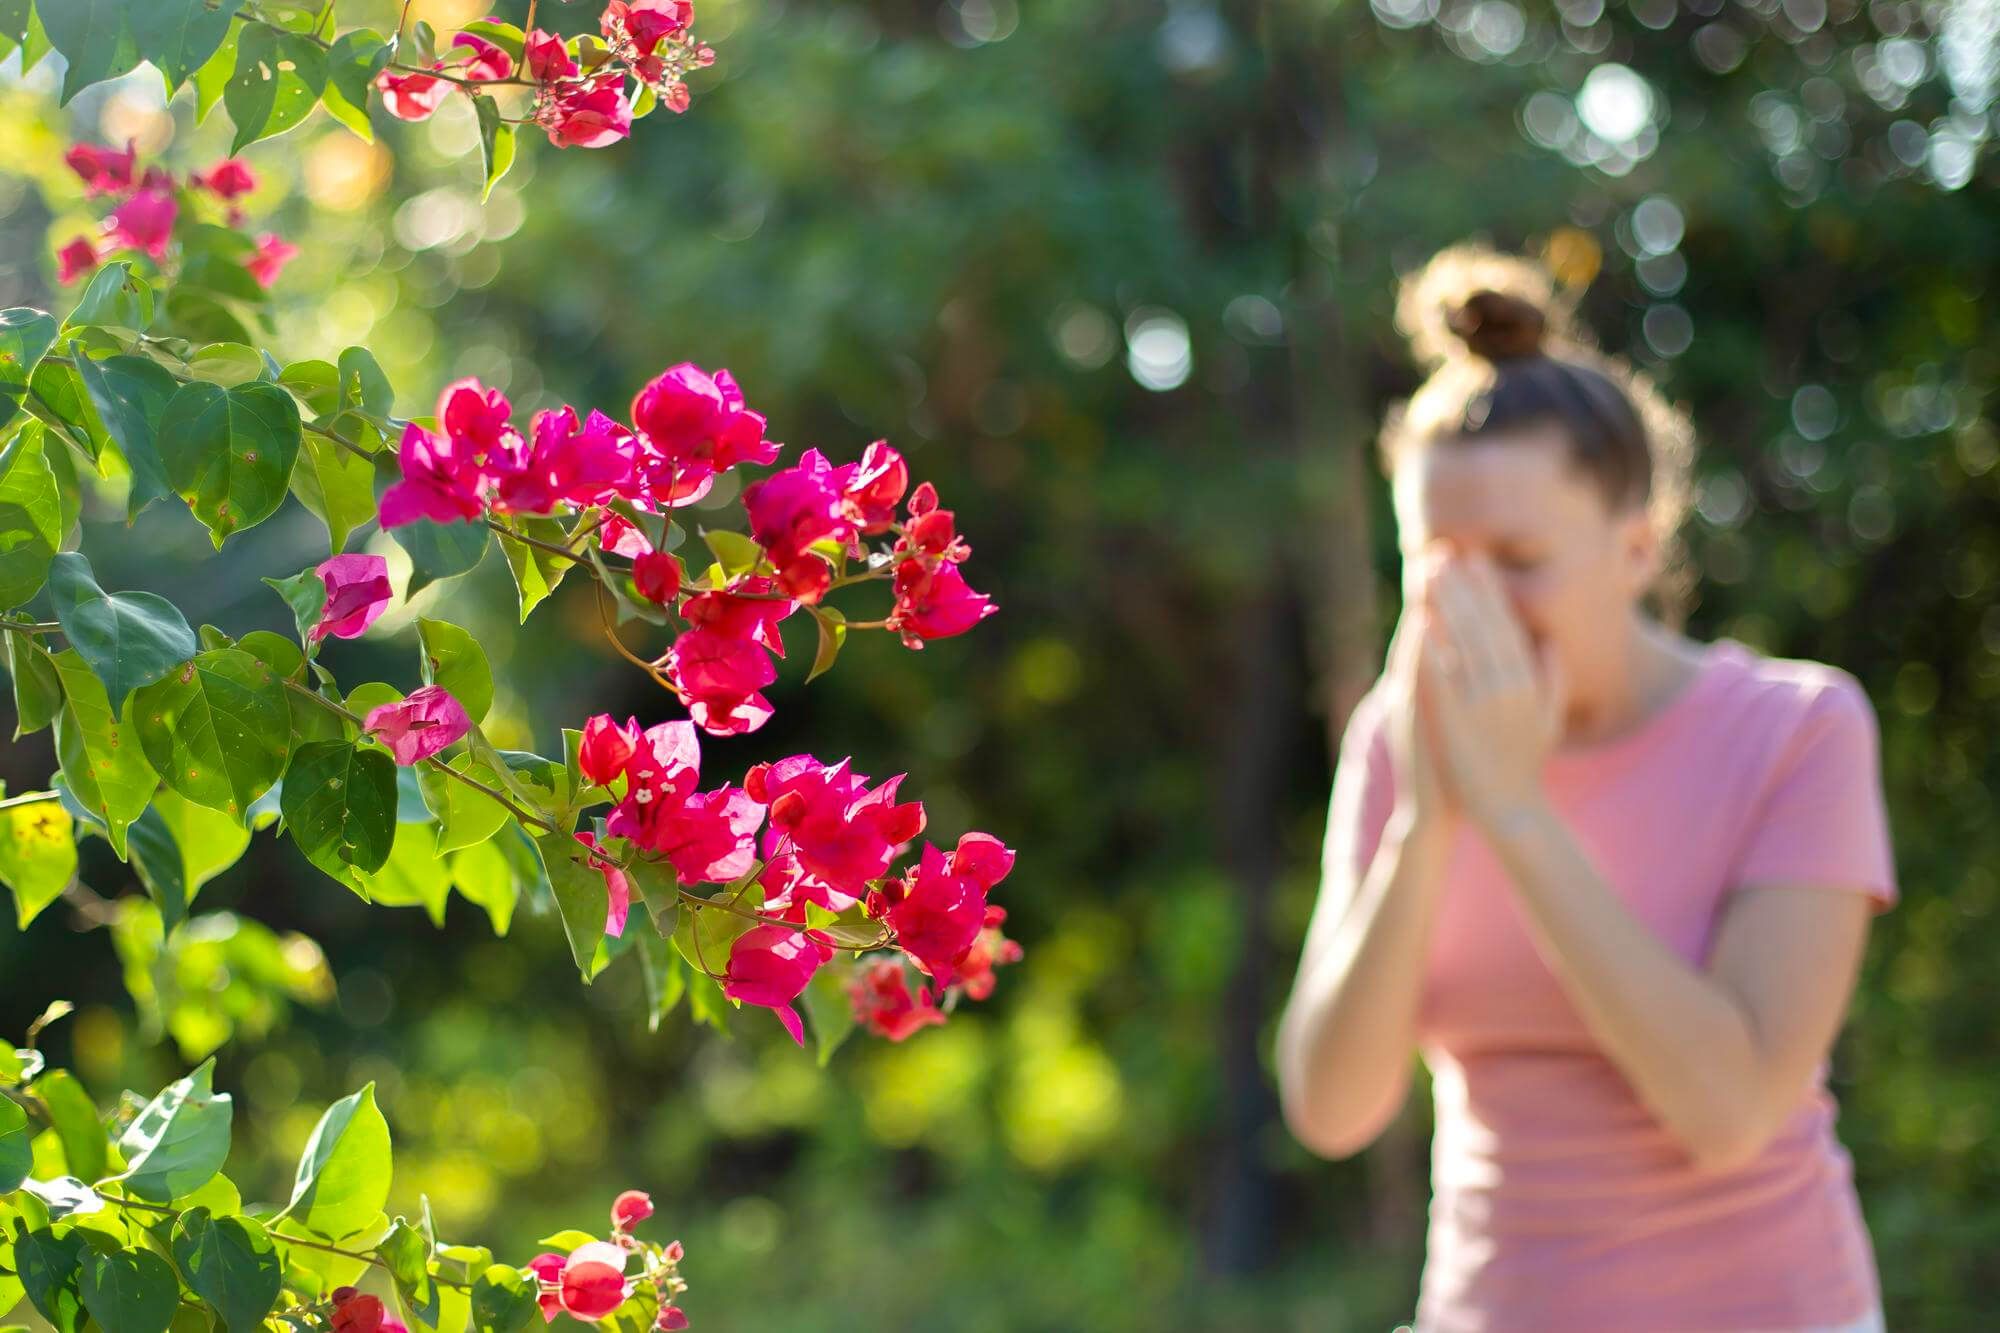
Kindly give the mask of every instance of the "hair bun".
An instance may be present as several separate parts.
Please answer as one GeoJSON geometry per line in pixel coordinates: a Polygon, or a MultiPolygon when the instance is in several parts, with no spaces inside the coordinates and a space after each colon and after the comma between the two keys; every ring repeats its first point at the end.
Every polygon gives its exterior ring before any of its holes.
{"type": "Polygon", "coordinates": [[[1541,307],[1529,300],[1490,289],[1478,290],[1446,313],[1447,326],[1475,355],[1492,362],[1533,356],[1540,353],[1547,320],[1541,307]]]}

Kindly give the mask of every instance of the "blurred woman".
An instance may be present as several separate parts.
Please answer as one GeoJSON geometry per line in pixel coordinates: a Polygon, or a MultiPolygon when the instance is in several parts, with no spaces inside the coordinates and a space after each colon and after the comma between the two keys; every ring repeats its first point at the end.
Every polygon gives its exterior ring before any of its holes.
{"type": "Polygon", "coordinates": [[[1435,1110],[1430,1227],[1416,1323],[1419,1333],[1852,1333],[1882,1329],[1877,1273],[1824,1079],[1874,914],[1896,898],[1872,707],[1852,676],[1820,663],[1772,658],[1730,639],[1702,644],[1677,631],[1675,549],[1693,432],[1647,383],[1574,332],[1547,275],[1528,261],[1465,245],[1445,251],[1403,284],[1397,316],[1433,372],[1382,435],[1404,563],[1405,603],[1383,674],[1352,715],[1343,740],[1327,827],[1322,887],[1276,1047],[1285,1117],[1299,1140],[1329,1158],[1360,1151],[1399,1113],[1410,1085],[1413,1047],[1429,1066],[1435,1110]]]}

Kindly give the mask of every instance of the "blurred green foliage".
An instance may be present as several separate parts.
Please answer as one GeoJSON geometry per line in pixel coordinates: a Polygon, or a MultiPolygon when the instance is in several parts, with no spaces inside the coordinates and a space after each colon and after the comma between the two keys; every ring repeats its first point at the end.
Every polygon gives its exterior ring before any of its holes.
{"type": "MultiPolygon", "coordinates": [[[[553,917],[523,920],[507,945],[463,902],[444,923],[367,909],[265,838],[203,900],[323,943],[339,998],[222,1050],[218,1078],[249,1104],[230,1174],[275,1196],[320,1103],[373,1078],[399,1142],[399,1187],[428,1192],[443,1226],[513,1249],[621,1186],[647,1187],[687,1244],[697,1327],[830,1330],[1379,1329],[1407,1315],[1421,1252],[1423,1111],[1359,1163],[1319,1164],[1283,1134],[1258,1067],[1315,891],[1331,697],[1349,687],[1324,619],[1360,554],[1375,632],[1394,614],[1393,535],[1367,453],[1382,406],[1415,383],[1389,316],[1396,274],[1467,234],[1549,252],[1589,285],[1583,316],[1694,410],[1705,440],[1691,544],[1706,574],[1692,628],[1839,664],[1860,676],[1879,708],[1905,903],[1880,921],[1834,1075],[1895,1328],[1981,1328],[2000,1297],[1987,1257],[2000,1247],[2000,1081],[1992,1065],[2000,834],[1991,818],[2000,658],[1995,166],[1977,150],[1990,122],[1992,51],[1959,31],[1950,77],[1913,3],[1628,4],[1314,0],[903,0],[812,5],[703,0],[701,24],[721,54],[686,116],[601,153],[529,151],[482,206],[474,119],[456,103],[426,126],[380,126],[391,155],[319,119],[250,155],[267,184],[248,204],[305,249],[279,286],[281,343],[300,357],[373,346],[411,416],[451,377],[478,374],[527,410],[565,401],[620,413],[643,381],[678,359],[731,367],[780,440],[845,461],[885,434],[938,486],[976,552],[967,574],[1004,614],[915,661],[884,635],[856,635],[841,671],[803,688],[811,630],[801,623],[767,730],[714,750],[731,769],[807,747],[876,775],[907,769],[940,841],[983,827],[1023,852],[1001,896],[1029,953],[989,1003],[899,1047],[854,1042],[824,1075],[765,1024],[738,1022],[736,1041],[642,1023],[637,971],[617,968],[581,991],[553,917]]],[[[332,653],[340,670],[414,680],[415,617],[438,602],[479,635],[496,667],[495,743],[543,744],[596,710],[657,721],[677,708],[602,647],[585,589],[566,588],[519,634],[506,572],[492,559],[332,653]]],[[[6,90],[0,149],[0,304],[49,303],[49,252],[85,215],[56,162],[64,138],[144,131],[187,166],[222,155],[228,129],[160,111],[142,77],[54,112],[45,82],[6,90]]],[[[81,1003],[62,1058],[97,1090],[156,1084],[179,1066],[135,1027],[106,941],[52,910],[23,938],[0,924],[0,1030],[16,1031],[57,992],[81,1003]]],[[[324,532],[295,505],[218,560],[185,516],[142,515],[117,586],[150,587],[231,633],[285,626],[282,607],[243,571],[308,563],[324,532]]],[[[16,789],[52,766],[40,736],[0,760],[16,789]]],[[[132,891],[103,847],[88,847],[83,877],[102,894],[132,891]]],[[[585,7],[543,6],[542,21],[585,27],[585,7]]]]}

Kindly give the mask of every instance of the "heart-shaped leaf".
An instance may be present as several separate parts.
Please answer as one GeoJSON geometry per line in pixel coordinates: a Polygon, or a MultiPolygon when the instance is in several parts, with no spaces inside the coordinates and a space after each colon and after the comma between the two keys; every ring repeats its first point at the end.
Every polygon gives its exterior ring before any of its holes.
{"type": "Polygon", "coordinates": [[[157,442],[168,480],[210,530],[217,548],[229,534],[268,518],[281,505],[301,444],[302,430],[297,406],[289,394],[272,383],[252,382],[227,388],[199,381],[183,384],[168,403],[161,418],[157,442]]]}

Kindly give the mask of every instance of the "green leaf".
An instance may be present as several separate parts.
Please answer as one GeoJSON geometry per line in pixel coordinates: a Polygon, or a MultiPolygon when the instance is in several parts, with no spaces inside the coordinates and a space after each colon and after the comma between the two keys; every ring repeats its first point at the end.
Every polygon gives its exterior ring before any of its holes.
{"type": "Polygon", "coordinates": [[[204,1185],[220,1170],[230,1145],[232,1102],[230,1096],[212,1091],[214,1062],[212,1057],[159,1093],[130,1124],[118,1143],[128,1167],[121,1179],[129,1192],[141,1198],[164,1203],[204,1185]]]}
{"type": "Polygon", "coordinates": [[[178,1303],[179,1283],[169,1262],[147,1249],[127,1249],[106,1253],[91,1249],[82,1256],[80,1288],[85,1307],[104,1333],[167,1333],[178,1303]]]}
{"type": "Polygon", "coordinates": [[[17,47],[21,50],[20,72],[24,74],[35,66],[47,53],[50,48],[39,18],[28,0],[0,0],[0,60],[17,47]]]}
{"type": "Polygon", "coordinates": [[[374,490],[375,467],[368,459],[359,457],[324,436],[309,433],[304,436],[301,455],[290,476],[290,488],[305,508],[324,524],[328,532],[330,554],[339,554],[355,529],[375,517],[377,511],[374,490]]]}
{"type": "MultiPolygon", "coordinates": [[[[56,438],[67,443],[103,474],[104,464],[101,456],[111,443],[88,400],[81,378],[73,367],[45,359],[35,369],[30,377],[31,393],[22,403],[26,410],[45,424],[56,438]]],[[[49,456],[53,468],[55,458],[63,451],[52,451],[49,456]]]]}
{"type": "Polygon", "coordinates": [[[824,1069],[855,1027],[852,1001],[846,990],[844,970],[823,966],[815,973],[801,997],[815,1040],[818,1065],[824,1069]]]}
{"type": "MultiPolygon", "coordinates": [[[[698,906],[692,903],[684,903],[675,932],[674,942],[683,959],[701,976],[719,975],[726,971],[730,951],[736,939],[749,930],[755,923],[743,916],[716,906],[698,906]]],[[[744,901],[748,908],[753,909],[761,903],[761,896],[754,882],[744,901]]]]}
{"type": "MultiPolygon", "coordinates": [[[[235,864],[249,844],[250,833],[241,820],[187,800],[172,790],[162,790],[154,796],[153,807],[173,837],[181,858],[181,872],[190,903],[202,885],[235,864]]],[[[245,637],[238,647],[248,652],[253,646],[254,635],[245,637]]]]}
{"type": "Polygon", "coordinates": [[[313,863],[339,879],[347,866],[373,873],[388,861],[395,833],[396,766],[388,755],[376,747],[363,748],[343,740],[308,743],[293,759],[280,797],[287,830],[313,863]]]}
{"type": "Polygon", "coordinates": [[[0,310],[0,426],[9,421],[20,408],[20,402],[27,392],[32,373],[53,343],[57,332],[56,322],[48,312],[23,307],[0,310]]]}
{"type": "Polygon", "coordinates": [[[423,1327],[437,1329],[439,1317],[439,1287],[430,1270],[436,1239],[399,1216],[376,1250],[389,1271],[403,1310],[423,1327]]]}
{"type": "Polygon", "coordinates": [[[452,884],[465,899],[486,912],[496,935],[504,937],[510,928],[512,916],[520,894],[520,881],[501,844],[490,838],[449,853],[448,864],[452,884]]]}
{"type": "Polygon", "coordinates": [[[126,21],[127,3],[123,0],[42,0],[36,7],[52,47],[68,61],[58,103],[66,104],[86,86],[122,76],[136,67],[142,57],[126,21]]]}
{"type": "Polygon", "coordinates": [[[137,336],[150,328],[155,312],[155,298],[151,285],[136,275],[129,261],[118,260],[107,263],[96,271],[76,307],[64,323],[65,328],[95,327],[113,329],[137,336]]]}
{"type": "Polygon", "coordinates": [[[243,818],[250,805],[284,773],[290,745],[290,712],[285,689],[270,667],[238,648],[203,651],[167,677],[134,693],[129,711],[148,759],[170,787],[193,802],[243,818]]]}
{"type": "Polygon", "coordinates": [[[309,655],[318,650],[310,634],[322,618],[329,593],[325,580],[313,566],[287,578],[266,577],[262,580],[282,597],[293,612],[300,643],[309,655]]]}
{"type": "Polygon", "coordinates": [[[459,701],[474,725],[482,722],[490,709],[494,693],[493,676],[484,650],[467,630],[448,622],[420,617],[418,622],[422,652],[421,670],[424,683],[442,686],[459,701]]]}
{"type": "MultiPolygon", "coordinates": [[[[487,841],[512,817],[503,805],[465,784],[449,778],[432,765],[419,765],[418,776],[426,805],[438,819],[436,854],[442,855],[487,841]]],[[[450,769],[464,773],[490,787],[500,786],[496,773],[467,754],[449,760],[450,769]]]]}
{"type": "Polygon", "coordinates": [[[634,894],[642,900],[655,932],[664,939],[671,939],[678,925],[680,903],[678,875],[670,863],[640,855],[631,860],[626,871],[629,886],[634,894]]]}
{"type": "Polygon", "coordinates": [[[117,355],[98,362],[85,355],[80,346],[73,346],[72,358],[91,402],[108,433],[116,441],[133,473],[127,504],[128,519],[137,515],[148,503],[172,492],[157,447],[157,428],[167,404],[177,390],[178,382],[165,368],[142,356],[117,355]]]}
{"type": "Polygon", "coordinates": [[[229,534],[268,518],[281,505],[301,443],[302,429],[296,404],[280,387],[258,381],[229,388],[200,382],[182,384],[167,405],[159,423],[159,448],[168,479],[208,528],[218,549],[229,534]]]}
{"type": "Polygon", "coordinates": [[[356,1232],[381,1212],[388,1194],[392,1164],[389,1130],[375,1100],[373,1082],[329,1107],[318,1123],[301,1157],[290,1202],[279,1216],[289,1216],[319,1235],[335,1239],[356,1232]]]}
{"type": "Polygon", "coordinates": [[[288,390],[318,418],[325,418],[336,411],[339,392],[339,374],[332,363],[318,359],[308,359],[289,363],[278,376],[277,383],[288,390]]]}
{"type": "Polygon", "coordinates": [[[303,121],[319,100],[327,84],[327,52],[304,36],[281,32],[265,24],[247,23],[239,33],[236,67],[223,92],[223,100],[237,129],[230,152],[237,153],[249,144],[287,131],[303,121]]]}
{"type": "Polygon", "coordinates": [[[53,557],[49,582],[56,615],[72,647],[104,683],[109,709],[119,710],[128,693],[163,677],[198,651],[194,633],[178,610],[163,598],[147,592],[106,593],[96,581],[85,556],[70,551],[53,557]]]}
{"type": "Polygon", "coordinates": [[[27,1117],[24,1109],[10,1098],[0,1098],[0,1195],[12,1192],[26,1179],[33,1162],[33,1155],[27,1117]]]}
{"type": "Polygon", "coordinates": [[[475,101],[484,169],[484,183],[481,196],[482,202],[488,198],[496,184],[512,166],[516,153],[516,127],[502,120],[500,111],[492,96],[478,96],[475,101]]]}
{"type": "Polygon", "coordinates": [[[61,679],[48,652],[33,635],[6,633],[0,635],[0,653],[5,653],[8,670],[13,680],[13,695],[17,718],[15,738],[41,730],[52,723],[63,702],[61,679]]]}
{"type": "MultiPolygon", "coordinates": [[[[533,608],[551,594],[575,561],[521,541],[510,535],[501,534],[500,544],[514,578],[519,595],[521,623],[525,622],[533,608]]],[[[526,516],[515,520],[521,533],[541,541],[560,545],[566,541],[567,533],[553,518],[526,516]]]]}
{"type": "Polygon", "coordinates": [[[161,71],[169,97],[220,48],[230,28],[232,17],[245,0],[148,0],[130,7],[130,25],[140,55],[161,71]]]}
{"type": "Polygon", "coordinates": [[[576,1228],[562,1230],[539,1239],[536,1243],[537,1248],[566,1253],[599,1238],[576,1228]]]}
{"type": "Polygon", "coordinates": [[[213,1216],[207,1207],[195,1207],[183,1212],[172,1228],[171,1248],[189,1288],[219,1312],[229,1333],[253,1333],[279,1301],[284,1271],[274,1243],[261,1223],[248,1216],[213,1216]]]}
{"type": "Polygon", "coordinates": [[[232,26],[215,53],[191,76],[196,95],[195,119],[197,124],[203,122],[222,98],[237,65],[240,28],[232,26]]]}
{"type": "Polygon", "coordinates": [[[472,1333],[520,1333],[528,1327],[538,1313],[538,1285],[531,1275],[509,1266],[496,1264],[486,1269],[474,1282],[470,1296],[472,1333]]]}
{"type": "Polygon", "coordinates": [[[94,1102],[78,1080],[65,1069],[47,1071],[35,1081],[34,1091],[48,1110],[53,1127],[63,1149],[64,1162],[69,1174],[85,1180],[97,1180],[105,1175],[109,1167],[109,1139],[94,1102]]]}
{"type": "Polygon", "coordinates": [[[845,640],[847,628],[843,613],[836,608],[825,606],[810,607],[818,630],[817,649],[813,666],[806,679],[808,683],[832,667],[845,640]]]}
{"type": "Polygon", "coordinates": [[[262,358],[254,348],[241,343],[217,342],[202,347],[192,354],[186,367],[188,377],[228,387],[259,379],[264,373],[262,358]]]}
{"type": "Polygon", "coordinates": [[[721,530],[704,530],[701,534],[704,541],[731,579],[754,570],[763,557],[763,549],[751,537],[725,529],[721,530]]]}
{"type": "Polygon", "coordinates": [[[160,779],[147,761],[135,730],[112,714],[103,685],[73,647],[55,655],[53,661],[61,678],[65,702],[55,721],[56,748],[63,779],[81,806],[106,825],[107,834],[118,856],[126,855],[126,828],[147,807],[160,779]]]}
{"type": "Polygon", "coordinates": [[[130,859],[142,882],[159,908],[163,930],[170,932],[186,918],[189,897],[179,849],[157,810],[149,806],[132,825],[129,834],[130,859]]]}
{"type": "Polygon", "coordinates": [[[78,1333],[84,1318],[79,1282],[84,1237],[73,1228],[58,1236],[46,1225],[30,1228],[17,1219],[15,1226],[15,1267],[29,1300],[59,1333],[78,1333]]]}
{"type": "Polygon", "coordinates": [[[369,92],[377,76],[393,55],[391,49],[378,33],[358,28],[336,39],[327,55],[327,81],[322,101],[330,115],[366,142],[373,142],[373,134],[367,111],[369,92]]]}
{"type": "Polygon", "coordinates": [[[648,1031],[657,1031],[661,1022],[679,1001],[686,989],[686,966],[669,941],[649,932],[640,931],[638,940],[648,1011],[648,1031]]]}
{"type": "Polygon", "coordinates": [[[550,883],[573,958],[587,982],[591,979],[592,960],[600,940],[604,937],[610,897],[603,873],[588,863],[584,846],[569,834],[558,832],[540,835],[534,840],[550,883]]]}
{"type": "Polygon", "coordinates": [[[414,569],[404,596],[411,597],[432,582],[466,573],[478,565],[488,546],[490,531],[484,524],[475,521],[441,524],[425,519],[391,528],[392,536],[411,558],[414,569]]]}
{"type": "Polygon", "coordinates": [[[40,423],[29,422],[0,451],[0,607],[21,607],[46,583],[51,563],[63,539],[61,500],[55,475],[45,459],[45,433],[40,423]]]}

